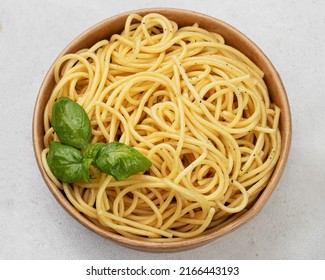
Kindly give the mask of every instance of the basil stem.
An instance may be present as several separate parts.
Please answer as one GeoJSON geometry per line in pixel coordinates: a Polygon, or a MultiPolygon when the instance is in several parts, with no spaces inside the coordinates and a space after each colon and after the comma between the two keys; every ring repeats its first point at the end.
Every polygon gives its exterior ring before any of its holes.
{"type": "Polygon", "coordinates": [[[98,142],[97,143],[91,144],[87,147],[85,153],[86,157],[91,158],[95,158],[98,152],[101,148],[106,146],[107,145],[106,143],[98,142]]]}

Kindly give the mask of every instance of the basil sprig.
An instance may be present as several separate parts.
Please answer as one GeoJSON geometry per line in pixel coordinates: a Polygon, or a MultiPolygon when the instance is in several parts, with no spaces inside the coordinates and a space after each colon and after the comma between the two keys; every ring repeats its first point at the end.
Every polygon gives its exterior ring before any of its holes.
{"type": "Polygon", "coordinates": [[[147,170],[151,166],[151,162],[137,150],[127,145],[118,142],[90,144],[91,132],[91,125],[88,116],[81,106],[67,97],[61,97],[56,102],[53,108],[52,119],[52,124],[53,128],[61,142],[51,142],[47,158],[48,166],[56,178],[66,183],[73,183],[83,180],[89,183],[90,179],[90,174],[89,169],[91,164],[95,166],[101,172],[111,175],[117,180],[123,180],[136,173],[147,170]],[[83,151],[78,149],[83,148],[83,151]]]}

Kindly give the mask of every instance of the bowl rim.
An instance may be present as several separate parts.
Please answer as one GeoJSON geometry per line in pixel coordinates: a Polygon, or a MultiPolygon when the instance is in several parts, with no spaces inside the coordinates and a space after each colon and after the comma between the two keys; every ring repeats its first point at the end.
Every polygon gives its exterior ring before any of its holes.
{"type": "Polygon", "coordinates": [[[135,249],[144,251],[163,252],[170,252],[191,249],[205,244],[221,237],[237,229],[258,214],[269,198],[276,187],[283,173],[289,153],[291,142],[292,129],[290,108],[287,95],[284,86],[280,77],[274,66],[268,58],[254,42],[241,32],[229,24],[223,21],[208,15],[194,11],[174,8],[147,8],[143,9],[131,10],[107,18],[92,26],[73,39],[60,53],[51,65],[44,78],[38,93],[34,107],[32,129],[33,149],[40,172],[48,188],[54,197],[63,208],[75,219],[84,226],[99,235],[124,246],[135,249]],[[79,50],[78,45],[92,34],[99,31],[104,26],[108,24],[127,17],[130,13],[137,13],[142,15],[150,13],[159,13],[169,17],[172,13],[184,16],[193,16],[202,20],[212,21],[213,24],[241,38],[251,48],[253,52],[259,55],[259,58],[271,72],[272,80],[281,94],[282,109],[280,118],[286,118],[282,123],[281,131],[282,141],[281,153],[275,169],[267,185],[253,206],[238,218],[225,225],[220,229],[188,239],[181,240],[170,242],[153,242],[128,238],[109,231],[94,224],[74,208],[64,195],[48,177],[42,165],[41,158],[41,153],[44,148],[43,139],[40,135],[42,130],[44,109],[40,105],[44,101],[45,97],[46,88],[53,78],[53,72],[56,61],[62,56],[69,52],[79,50]]]}

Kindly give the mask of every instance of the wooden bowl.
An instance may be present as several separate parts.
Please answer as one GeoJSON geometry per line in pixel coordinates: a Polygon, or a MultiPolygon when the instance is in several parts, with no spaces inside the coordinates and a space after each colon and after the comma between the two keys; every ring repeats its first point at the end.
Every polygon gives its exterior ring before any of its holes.
{"type": "Polygon", "coordinates": [[[128,15],[132,13],[136,13],[143,15],[153,12],[159,13],[176,22],[181,26],[191,25],[197,23],[203,28],[220,34],[224,37],[227,44],[232,46],[239,50],[252,60],[255,64],[263,70],[265,74],[265,80],[272,100],[281,108],[280,127],[282,138],[282,146],[281,154],[273,174],[268,184],[252,207],[240,216],[219,228],[213,229],[199,236],[185,240],[167,243],[157,243],[140,240],[131,239],[111,232],[94,224],[76,210],[70,203],[65,196],[52,182],[47,175],[42,165],[41,158],[41,153],[44,148],[43,141],[44,130],[43,127],[43,114],[45,106],[50,96],[55,84],[53,76],[54,63],[51,67],[46,75],[39,91],[35,106],[33,120],[33,143],[36,159],[41,173],[49,189],[61,206],[74,218],[89,229],[102,236],[125,246],[140,250],[162,252],[183,250],[193,248],[205,244],[223,236],[233,231],[248,221],[258,213],[267,201],[274,190],[283,172],[288,155],[291,141],[291,121],[290,110],[284,86],[275,68],[263,52],[249,39],[239,31],[224,22],[203,14],[191,11],[177,9],[163,8],[156,8],[154,9],[145,9],[128,12],[109,18],[90,28],[76,38],[61,52],[60,57],[68,53],[74,53],[80,49],[90,47],[101,39],[108,38],[115,33],[120,33],[123,29],[125,21],[128,15]]]}

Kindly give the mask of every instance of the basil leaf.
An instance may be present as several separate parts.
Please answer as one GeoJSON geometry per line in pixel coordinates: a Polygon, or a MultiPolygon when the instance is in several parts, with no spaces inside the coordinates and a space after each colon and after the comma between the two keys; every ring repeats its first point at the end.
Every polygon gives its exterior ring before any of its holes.
{"type": "Polygon", "coordinates": [[[66,97],[60,97],[55,103],[53,108],[52,119],[52,125],[54,130],[62,143],[76,148],[85,148],[89,144],[91,136],[92,130],[89,118],[84,109],[77,103],[66,97]]]}
{"type": "Polygon", "coordinates": [[[82,180],[89,181],[89,166],[93,159],[88,159],[78,150],[72,147],[54,141],[50,143],[49,152],[47,156],[47,161],[50,169],[56,178],[66,183],[72,183],[77,182],[82,180]]]}
{"type": "Polygon", "coordinates": [[[94,159],[96,156],[99,150],[103,147],[107,145],[108,144],[104,143],[98,142],[99,143],[90,144],[86,149],[85,153],[86,157],[94,159]]]}
{"type": "Polygon", "coordinates": [[[113,176],[117,180],[122,180],[136,173],[147,170],[151,165],[150,159],[148,159],[135,149],[127,145],[117,142],[111,142],[100,148],[96,155],[94,159],[94,163],[100,171],[113,176]]]}

